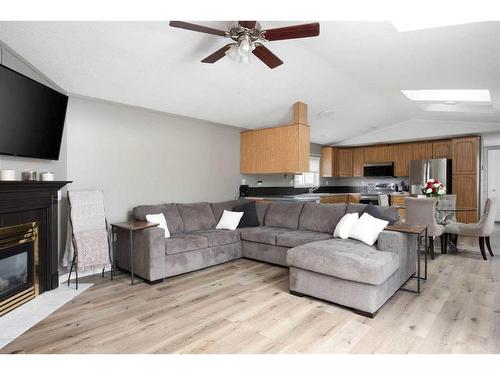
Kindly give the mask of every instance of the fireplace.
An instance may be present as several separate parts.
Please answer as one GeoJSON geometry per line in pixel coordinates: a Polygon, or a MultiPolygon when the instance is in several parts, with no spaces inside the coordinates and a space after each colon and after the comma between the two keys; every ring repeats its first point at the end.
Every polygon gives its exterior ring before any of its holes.
{"type": "Polygon", "coordinates": [[[29,223],[0,228],[0,316],[1,316],[34,298],[39,294],[39,280],[38,225],[37,221],[29,223]]]}
{"type": "Polygon", "coordinates": [[[0,181],[0,315],[6,314],[14,308],[44,292],[58,287],[58,190],[66,185],[69,181],[0,181]]]}

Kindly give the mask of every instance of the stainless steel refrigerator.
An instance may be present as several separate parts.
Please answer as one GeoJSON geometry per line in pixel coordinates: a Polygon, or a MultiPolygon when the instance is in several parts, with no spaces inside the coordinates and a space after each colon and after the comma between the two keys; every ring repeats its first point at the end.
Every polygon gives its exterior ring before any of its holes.
{"type": "Polygon", "coordinates": [[[428,179],[432,178],[437,179],[445,185],[447,195],[452,193],[452,159],[430,159],[428,160],[414,160],[410,161],[410,190],[411,194],[422,194],[422,185],[426,183],[428,179]]]}

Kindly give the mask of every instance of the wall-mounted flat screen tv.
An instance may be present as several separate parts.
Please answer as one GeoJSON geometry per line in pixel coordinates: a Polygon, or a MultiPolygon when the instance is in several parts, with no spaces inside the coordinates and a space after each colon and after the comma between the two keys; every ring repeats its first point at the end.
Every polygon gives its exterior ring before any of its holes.
{"type": "Polygon", "coordinates": [[[68,100],[67,96],[0,64],[0,154],[55,160],[59,159],[59,154],[68,100]]]}

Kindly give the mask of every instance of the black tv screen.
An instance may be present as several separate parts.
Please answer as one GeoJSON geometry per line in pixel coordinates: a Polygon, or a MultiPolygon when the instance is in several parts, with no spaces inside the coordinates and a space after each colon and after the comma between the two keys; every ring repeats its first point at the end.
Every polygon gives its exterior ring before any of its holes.
{"type": "Polygon", "coordinates": [[[68,100],[67,96],[8,68],[0,64],[0,154],[12,155],[55,160],[59,159],[59,154],[68,100]]]}

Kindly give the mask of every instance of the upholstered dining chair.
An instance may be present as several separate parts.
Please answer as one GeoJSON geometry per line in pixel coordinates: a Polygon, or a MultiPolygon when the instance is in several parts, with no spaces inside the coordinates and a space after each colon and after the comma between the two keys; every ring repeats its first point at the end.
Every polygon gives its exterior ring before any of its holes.
{"type": "Polygon", "coordinates": [[[412,224],[427,225],[427,234],[429,238],[429,248],[424,251],[430,251],[431,259],[434,259],[435,255],[434,246],[434,238],[442,235],[444,231],[444,226],[438,224],[436,220],[436,212],[437,198],[418,198],[409,197],[405,198],[406,216],[405,223],[412,224]]]}
{"type": "MultiPolygon", "coordinates": [[[[73,248],[73,255],[68,280],[68,286],[70,285],[70,281],[73,268],[75,269],[76,277],[76,289],[78,289],[78,270],[88,268],[102,267],[102,274],[104,278],[104,271],[106,266],[111,265],[111,256],[108,226],[105,214],[103,192],[98,190],[74,190],[68,192],[69,214],[71,229],[71,237],[73,248]]],[[[111,278],[114,276],[111,271],[111,278]]]]}
{"type": "Polygon", "coordinates": [[[449,223],[456,222],[456,215],[455,211],[456,205],[456,194],[446,194],[438,199],[437,208],[437,213],[436,217],[439,224],[445,225],[449,223]]]}
{"type": "Polygon", "coordinates": [[[477,237],[479,240],[480,251],[484,260],[487,260],[485,248],[485,242],[490,256],[494,256],[491,246],[490,237],[493,233],[495,221],[497,202],[497,198],[487,198],[484,212],[479,222],[470,224],[462,223],[450,223],[445,226],[445,243],[449,243],[447,241],[449,236],[455,236],[477,237]]]}
{"type": "Polygon", "coordinates": [[[389,206],[389,198],[387,194],[382,194],[378,196],[378,204],[381,206],[389,206]]]}

